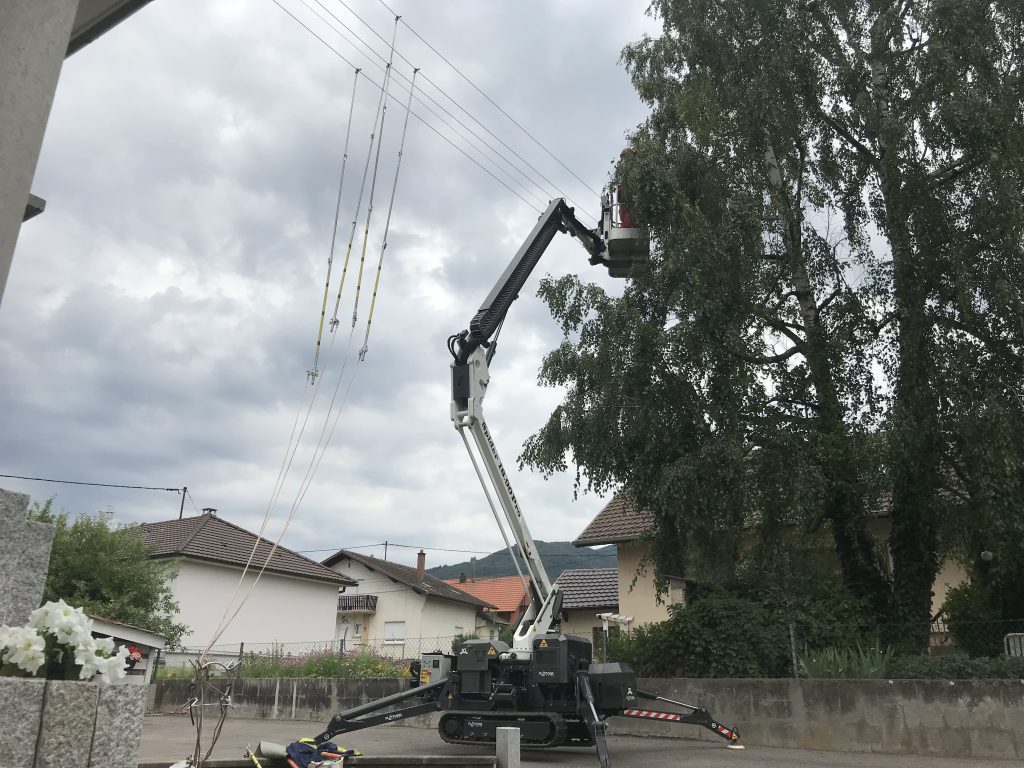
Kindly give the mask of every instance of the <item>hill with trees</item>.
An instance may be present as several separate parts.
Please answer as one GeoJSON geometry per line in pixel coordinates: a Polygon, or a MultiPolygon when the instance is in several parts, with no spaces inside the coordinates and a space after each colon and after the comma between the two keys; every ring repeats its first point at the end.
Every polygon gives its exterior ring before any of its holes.
{"type": "MultiPolygon", "coordinates": [[[[552,582],[565,570],[580,568],[602,568],[617,567],[616,549],[614,545],[595,548],[577,548],[569,542],[553,542],[535,541],[537,550],[552,582]]],[[[500,550],[481,558],[474,558],[469,561],[427,569],[428,573],[443,579],[458,579],[462,573],[469,578],[487,578],[516,575],[512,559],[507,550],[500,550]]],[[[518,554],[518,546],[512,547],[518,554]]]]}

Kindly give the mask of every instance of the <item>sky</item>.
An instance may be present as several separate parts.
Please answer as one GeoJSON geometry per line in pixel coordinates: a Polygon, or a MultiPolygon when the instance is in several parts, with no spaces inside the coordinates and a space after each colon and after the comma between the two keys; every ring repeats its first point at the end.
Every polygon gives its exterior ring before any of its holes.
{"type": "MultiPolygon", "coordinates": [[[[618,59],[623,46],[658,28],[641,4],[616,0],[390,1],[401,22],[378,0],[157,0],[64,64],[33,186],[48,208],[23,226],[0,310],[0,474],[122,485],[187,488],[184,515],[212,507],[223,518],[256,532],[270,508],[265,536],[274,540],[293,511],[283,544],[319,560],[342,546],[381,556],[388,540],[388,559],[413,565],[417,547],[428,548],[427,566],[457,562],[504,547],[502,538],[450,419],[448,335],[463,330],[551,197],[566,196],[588,224],[599,211],[599,193],[631,129],[647,114],[618,59]],[[324,330],[317,388],[308,381],[334,241],[327,316],[330,320],[351,232],[355,234],[335,333],[324,330]],[[373,154],[369,148],[393,33],[395,46],[392,86],[373,154]],[[389,212],[388,236],[365,360],[358,360],[389,212]],[[351,322],[371,186],[373,203],[355,329],[351,322]],[[404,145],[399,153],[413,66],[419,69],[404,145]]],[[[573,273],[620,291],[569,236],[553,243],[507,320],[492,368],[486,416],[535,540],[573,540],[609,499],[582,492],[574,499],[573,471],[547,479],[516,467],[522,445],[559,402],[560,392],[536,384],[541,360],[560,340],[559,329],[535,294],[541,275],[573,273]]],[[[177,518],[183,494],[0,478],[0,485],[74,514],[109,510],[121,524],[177,518]]]]}

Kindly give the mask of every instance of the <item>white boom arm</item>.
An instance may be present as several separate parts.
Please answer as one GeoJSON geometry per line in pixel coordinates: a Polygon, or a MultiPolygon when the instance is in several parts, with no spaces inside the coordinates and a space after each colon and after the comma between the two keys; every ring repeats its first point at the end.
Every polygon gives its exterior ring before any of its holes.
{"type": "Polygon", "coordinates": [[[549,579],[483,416],[482,405],[489,382],[488,363],[495,350],[493,339],[501,325],[510,306],[555,235],[560,231],[568,232],[578,239],[590,254],[590,263],[605,265],[613,276],[627,276],[635,263],[647,260],[647,240],[639,230],[616,227],[612,220],[612,204],[608,197],[602,213],[602,226],[597,230],[589,230],[576,219],[573,211],[561,198],[551,202],[471,322],[469,329],[449,338],[449,349],[453,356],[451,417],[466,446],[482,486],[504,537],[504,529],[494,501],[495,496],[528,571],[531,602],[516,630],[512,652],[519,658],[530,658],[534,637],[552,630],[560,618],[561,600],[558,589],[549,579]]]}

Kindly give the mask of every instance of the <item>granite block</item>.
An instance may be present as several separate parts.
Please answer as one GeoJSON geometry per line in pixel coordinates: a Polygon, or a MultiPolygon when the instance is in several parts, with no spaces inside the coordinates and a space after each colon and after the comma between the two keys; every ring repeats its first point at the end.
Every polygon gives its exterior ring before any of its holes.
{"type": "Polygon", "coordinates": [[[35,745],[42,715],[46,683],[45,679],[5,677],[0,677],[0,768],[33,768],[35,745]]]}
{"type": "Polygon", "coordinates": [[[148,686],[124,684],[104,685],[100,684],[95,725],[89,768],[136,768],[141,741],[143,722],[148,692],[148,686]]]}
{"type": "Polygon", "coordinates": [[[4,566],[0,571],[0,623],[14,626],[26,624],[31,611],[40,606],[47,572],[54,531],[53,526],[26,519],[29,496],[0,489],[0,562],[4,566]]]}
{"type": "Polygon", "coordinates": [[[89,768],[100,683],[50,680],[47,684],[34,768],[89,768]]]}

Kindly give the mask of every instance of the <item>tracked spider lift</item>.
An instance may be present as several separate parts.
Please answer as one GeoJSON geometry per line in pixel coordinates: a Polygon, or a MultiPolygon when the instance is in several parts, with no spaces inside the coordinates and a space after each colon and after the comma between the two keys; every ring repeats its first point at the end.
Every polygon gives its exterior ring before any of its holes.
{"type": "Polygon", "coordinates": [[[423,655],[418,687],[337,714],[316,740],[325,742],[339,734],[430,712],[441,712],[437,730],[444,741],[457,744],[493,744],[499,727],[519,727],[521,744],[527,747],[595,746],[602,768],[610,768],[605,735],[606,718],[614,716],[703,726],[738,747],[737,731],[718,722],[707,710],[637,689],[635,672],[625,663],[594,663],[591,641],[559,632],[562,595],[548,577],[485,421],[482,406],[489,382],[489,365],[496,350],[495,338],[511,306],[555,235],[564,231],[578,239],[590,255],[590,264],[605,266],[613,277],[627,277],[648,259],[649,245],[645,231],[633,225],[611,192],[603,198],[601,224],[593,231],[584,226],[562,198],[552,201],[464,331],[450,337],[452,389],[451,418],[465,445],[496,517],[495,499],[512,533],[529,578],[530,604],[516,629],[511,647],[500,640],[465,641],[457,656],[440,653],[423,655]],[[639,699],[666,703],[686,710],[682,712],[640,708],[639,699]]]}

